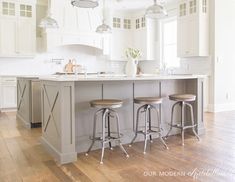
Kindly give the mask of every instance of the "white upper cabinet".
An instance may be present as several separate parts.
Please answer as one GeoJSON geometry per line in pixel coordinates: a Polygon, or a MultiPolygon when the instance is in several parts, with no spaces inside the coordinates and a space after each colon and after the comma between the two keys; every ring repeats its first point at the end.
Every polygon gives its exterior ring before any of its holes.
{"type": "Polygon", "coordinates": [[[34,56],[35,52],[36,40],[36,31],[35,2],[33,1],[20,1],[0,0],[0,21],[0,57],[30,57],[34,56]]]}
{"type": "Polygon", "coordinates": [[[133,20],[127,14],[123,13],[112,12],[111,17],[110,15],[109,23],[112,29],[111,42],[111,47],[110,58],[111,60],[120,61],[126,60],[125,51],[128,47],[133,47],[133,31],[132,33],[133,27],[133,20]]]}
{"type": "Polygon", "coordinates": [[[210,0],[179,0],[178,3],[178,56],[181,57],[198,57],[209,56],[209,6],[208,1],[210,0]]]}
{"type": "Polygon", "coordinates": [[[158,21],[153,20],[149,19],[145,19],[144,12],[123,12],[117,11],[119,12],[113,12],[111,16],[109,16],[113,18],[110,20],[112,27],[111,49],[110,60],[118,60],[123,61],[127,60],[125,54],[125,50],[130,47],[140,50],[141,54],[140,60],[158,60],[160,56],[160,43],[159,39],[160,34],[158,21]]]}

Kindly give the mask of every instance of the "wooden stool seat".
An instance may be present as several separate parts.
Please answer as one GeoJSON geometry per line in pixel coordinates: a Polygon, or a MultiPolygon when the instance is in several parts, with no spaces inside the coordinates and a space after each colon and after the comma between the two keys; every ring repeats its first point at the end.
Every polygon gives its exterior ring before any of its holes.
{"type": "Polygon", "coordinates": [[[90,103],[91,107],[102,108],[117,108],[122,107],[123,103],[123,101],[122,100],[112,99],[104,99],[100,100],[94,100],[90,101],[90,103]]]}
{"type": "Polygon", "coordinates": [[[177,101],[183,101],[181,102],[186,101],[184,102],[191,101],[195,101],[196,100],[196,96],[191,94],[173,94],[175,95],[170,95],[169,98],[170,100],[177,101]]]}
{"type": "Polygon", "coordinates": [[[161,104],[162,102],[162,98],[156,97],[138,97],[134,99],[134,103],[139,104],[161,104]]]}

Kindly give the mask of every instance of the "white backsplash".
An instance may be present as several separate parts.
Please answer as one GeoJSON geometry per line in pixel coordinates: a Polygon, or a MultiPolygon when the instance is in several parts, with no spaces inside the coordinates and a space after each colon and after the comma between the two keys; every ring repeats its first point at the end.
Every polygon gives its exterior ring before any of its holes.
{"type": "MultiPolygon", "coordinates": [[[[94,48],[83,46],[64,46],[66,47],[61,47],[49,52],[36,55],[35,59],[11,58],[0,58],[0,75],[35,75],[52,74],[56,72],[62,72],[66,63],[67,63],[69,59],[76,59],[78,64],[82,65],[87,68],[87,72],[101,72],[99,71],[107,72],[118,73],[116,74],[124,73],[126,62],[124,61],[110,61],[107,57],[103,56],[101,51],[94,48]],[[55,60],[64,59],[61,61],[52,62],[53,58],[55,60]]],[[[202,74],[211,74],[211,63],[210,58],[191,58],[189,59],[181,59],[181,68],[174,69],[174,73],[179,73],[202,74]]],[[[159,64],[154,61],[140,61],[139,65],[143,73],[156,73],[156,68],[159,64]]]]}
{"type": "Polygon", "coordinates": [[[83,46],[64,46],[66,47],[61,47],[49,52],[45,53],[37,54],[35,58],[31,59],[23,58],[0,58],[0,75],[35,75],[52,74],[56,72],[62,72],[66,63],[68,63],[68,59],[76,59],[78,64],[83,65],[87,70],[89,72],[106,71],[108,68],[105,59],[104,55],[103,57],[101,51],[94,48],[83,46]],[[57,61],[61,59],[63,61],[57,61]],[[51,61],[56,60],[56,62],[51,61]]]}

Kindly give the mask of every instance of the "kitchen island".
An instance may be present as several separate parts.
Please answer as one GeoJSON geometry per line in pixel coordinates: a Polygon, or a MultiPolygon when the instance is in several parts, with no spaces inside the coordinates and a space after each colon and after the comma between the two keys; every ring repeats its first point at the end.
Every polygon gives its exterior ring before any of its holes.
{"type": "MultiPolygon", "coordinates": [[[[89,102],[94,99],[120,99],[124,100],[124,106],[117,110],[120,117],[121,132],[123,133],[123,143],[126,144],[130,142],[134,135],[135,122],[137,106],[133,104],[134,97],[140,97],[155,96],[164,98],[163,103],[160,109],[163,131],[163,136],[168,131],[169,127],[171,108],[173,102],[168,100],[168,95],[172,94],[183,93],[195,94],[198,98],[193,104],[195,122],[197,123],[197,127],[196,132],[200,135],[205,133],[203,111],[204,89],[204,80],[205,76],[201,75],[147,75],[135,77],[115,76],[55,76],[46,77],[41,77],[42,95],[42,136],[41,140],[46,149],[50,152],[58,163],[62,164],[72,162],[77,160],[77,153],[85,152],[88,148],[90,144],[89,136],[92,134],[93,124],[93,117],[96,109],[90,108],[89,102]]],[[[180,109],[175,113],[176,119],[180,120],[180,109]]],[[[176,134],[180,132],[177,128],[170,134],[176,134]]],[[[97,149],[100,147],[98,141],[93,149],[97,149]]],[[[98,122],[98,129],[99,131],[101,122],[98,122]]],[[[143,140],[140,135],[137,141],[143,140]]],[[[184,117],[189,118],[186,112],[184,117]]],[[[156,118],[153,114],[152,119],[156,118]]]]}
{"type": "Polygon", "coordinates": [[[30,128],[40,127],[41,125],[41,87],[40,80],[37,78],[40,76],[18,76],[17,79],[17,115],[16,117],[23,123],[25,127],[30,128]]]}

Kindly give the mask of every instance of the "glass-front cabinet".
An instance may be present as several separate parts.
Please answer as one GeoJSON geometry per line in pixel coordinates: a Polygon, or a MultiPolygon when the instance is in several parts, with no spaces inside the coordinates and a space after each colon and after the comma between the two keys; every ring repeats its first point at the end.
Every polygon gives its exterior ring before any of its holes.
{"type": "Polygon", "coordinates": [[[4,0],[0,0],[0,20],[1,18],[0,25],[0,57],[33,57],[35,53],[36,41],[36,29],[35,31],[36,23],[36,18],[35,5],[36,1],[32,0],[33,1],[22,1],[4,0]]]}
{"type": "Polygon", "coordinates": [[[177,27],[178,35],[177,47],[178,51],[177,50],[178,57],[200,57],[209,56],[209,23],[208,0],[179,0],[178,3],[178,17],[177,21],[178,23],[177,27]]]}

